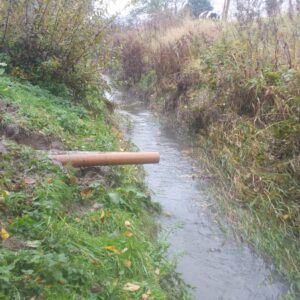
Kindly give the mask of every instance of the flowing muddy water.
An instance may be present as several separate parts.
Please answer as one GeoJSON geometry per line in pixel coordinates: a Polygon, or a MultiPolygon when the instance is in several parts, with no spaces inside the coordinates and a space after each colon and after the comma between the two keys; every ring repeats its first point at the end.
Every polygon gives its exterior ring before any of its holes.
{"type": "Polygon", "coordinates": [[[260,299],[280,299],[286,293],[286,287],[278,278],[274,278],[272,268],[263,259],[258,256],[246,245],[236,241],[233,237],[229,237],[222,232],[213,217],[211,207],[212,203],[207,188],[207,180],[195,178],[194,174],[201,172],[199,165],[196,160],[186,155],[186,146],[180,142],[172,130],[159,123],[158,119],[139,101],[135,101],[127,93],[116,93],[110,96],[119,107],[117,111],[128,120],[130,125],[123,129],[125,134],[141,151],[158,151],[161,155],[161,161],[159,165],[145,165],[146,181],[152,193],[153,200],[159,202],[167,214],[159,219],[162,229],[163,236],[168,232],[167,239],[170,244],[170,256],[179,254],[177,271],[182,274],[184,281],[193,287],[193,299],[199,300],[260,299]]]}

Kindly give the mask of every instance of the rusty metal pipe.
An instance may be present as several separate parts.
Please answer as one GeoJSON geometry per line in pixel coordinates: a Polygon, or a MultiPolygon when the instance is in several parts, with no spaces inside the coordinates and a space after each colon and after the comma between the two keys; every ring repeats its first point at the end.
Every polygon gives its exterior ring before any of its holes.
{"type": "Polygon", "coordinates": [[[150,164],[159,163],[160,159],[160,154],[157,152],[81,152],[72,153],[49,155],[50,159],[58,161],[64,165],[69,164],[75,167],[102,166],[111,165],[143,164],[150,164]]]}

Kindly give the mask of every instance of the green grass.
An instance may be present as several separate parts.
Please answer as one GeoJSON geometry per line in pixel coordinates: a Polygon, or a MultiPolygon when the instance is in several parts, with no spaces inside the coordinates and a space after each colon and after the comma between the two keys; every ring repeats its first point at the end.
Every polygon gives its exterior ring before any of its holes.
{"type": "MultiPolygon", "coordinates": [[[[42,133],[46,135],[52,135],[62,140],[65,146],[70,149],[87,150],[85,149],[103,151],[116,149],[116,141],[111,133],[111,129],[106,123],[106,116],[103,112],[96,118],[91,117],[96,113],[87,111],[82,105],[74,105],[71,101],[51,95],[48,91],[32,85],[28,83],[23,84],[11,78],[5,77],[0,77],[0,95],[3,100],[7,99],[18,107],[18,111],[17,115],[11,114],[4,115],[4,122],[13,123],[30,130],[42,133]]],[[[105,112],[104,105],[102,105],[104,113],[105,112]]]]}
{"type": "MultiPolygon", "coordinates": [[[[51,162],[45,154],[36,151],[31,148],[6,139],[1,141],[8,152],[0,154],[0,226],[7,231],[10,237],[0,241],[0,299],[27,299],[38,296],[47,299],[141,299],[142,295],[146,299],[184,299],[188,298],[184,285],[172,275],[174,266],[165,259],[166,244],[156,240],[157,227],[154,222],[152,212],[159,210],[157,205],[152,203],[138,168],[131,166],[109,168],[105,176],[99,173],[97,178],[87,180],[71,167],[63,168],[51,162]],[[128,291],[123,288],[128,282],[139,286],[138,291],[128,291]]],[[[15,104],[17,109],[13,112],[2,111],[0,117],[2,124],[15,124],[32,132],[42,132],[47,135],[59,138],[68,149],[111,151],[118,149],[117,130],[108,126],[105,112],[94,118],[82,105],[74,105],[67,100],[53,96],[43,89],[5,77],[0,77],[0,100],[15,104]]]]}

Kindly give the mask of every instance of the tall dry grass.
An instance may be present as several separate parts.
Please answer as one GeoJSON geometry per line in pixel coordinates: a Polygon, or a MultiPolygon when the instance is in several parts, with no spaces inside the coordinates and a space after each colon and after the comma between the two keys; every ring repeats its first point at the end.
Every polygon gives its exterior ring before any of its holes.
{"type": "Polygon", "coordinates": [[[290,280],[292,294],[300,290],[299,230],[300,218],[300,48],[300,15],[295,13],[267,18],[249,18],[233,23],[212,22],[186,19],[167,22],[160,28],[157,23],[130,30],[130,37],[127,31],[118,36],[122,61],[136,61],[138,82],[127,64],[122,63],[124,78],[128,85],[145,94],[151,105],[173,119],[182,128],[191,132],[200,146],[203,159],[205,153],[210,167],[219,177],[222,187],[231,191],[231,202],[222,201],[224,211],[242,235],[258,249],[273,257],[278,270],[290,280]],[[133,46],[140,50],[130,51],[123,51],[133,46]]]}

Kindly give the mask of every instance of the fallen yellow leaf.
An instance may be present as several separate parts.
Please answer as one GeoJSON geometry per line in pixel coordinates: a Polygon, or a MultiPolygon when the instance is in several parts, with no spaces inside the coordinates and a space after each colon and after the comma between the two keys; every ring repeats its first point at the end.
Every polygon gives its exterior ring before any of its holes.
{"type": "Polygon", "coordinates": [[[132,264],[133,263],[129,260],[125,260],[124,262],[124,266],[128,268],[131,268],[132,264]]]}
{"type": "Polygon", "coordinates": [[[0,198],[5,197],[10,195],[10,193],[8,191],[4,190],[1,191],[0,189],[0,196],[3,196],[0,198]]]}
{"type": "Polygon", "coordinates": [[[103,209],[102,208],[101,213],[100,219],[103,224],[105,217],[105,213],[103,209]]]}
{"type": "Polygon", "coordinates": [[[136,284],[132,283],[126,283],[123,288],[123,290],[129,291],[132,292],[138,291],[140,288],[140,286],[136,284]]]}
{"type": "Polygon", "coordinates": [[[131,227],[131,224],[127,219],[124,224],[125,224],[126,227],[131,227]]]}
{"type": "Polygon", "coordinates": [[[124,252],[122,251],[121,251],[114,246],[108,246],[104,247],[105,250],[118,254],[120,254],[124,252]]]}
{"type": "Polygon", "coordinates": [[[145,294],[142,294],[141,299],[142,300],[148,300],[149,299],[149,295],[145,294]]]}
{"type": "Polygon", "coordinates": [[[128,248],[124,248],[121,252],[122,253],[124,253],[128,251],[129,249],[128,248]]]}
{"type": "Polygon", "coordinates": [[[158,277],[160,274],[160,269],[158,268],[155,269],[155,273],[158,277]]]}
{"type": "Polygon", "coordinates": [[[132,237],[133,235],[134,234],[130,231],[125,231],[124,235],[127,237],[132,237]]]}
{"type": "Polygon", "coordinates": [[[0,230],[0,236],[2,240],[5,240],[9,238],[10,236],[8,232],[3,228],[0,230]]]}
{"type": "Polygon", "coordinates": [[[42,278],[39,276],[37,276],[34,281],[37,283],[41,283],[42,282],[42,278]]]}
{"type": "Polygon", "coordinates": [[[74,176],[70,176],[69,179],[70,184],[74,185],[77,184],[77,178],[74,176]]]}
{"type": "Polygon", "coordinates": [[[289,215],[288,214],[284,214],[283,216],[282,214],[282,219],[286,221],[288,218],[289,220],[289,215]]]}
{"type": "Polygon", "coordinates": [[[83,189],[80,193],[80,194],[83,198],[87,198],[92,196],[93,194],[93,190],[89,188],[85,188],[87,189],[83,189]]]}
{"type": "Polygon", "coordinates": [[[76,217],[75,220],[78,224],[80,222],[80,218],[76,217]]]}

